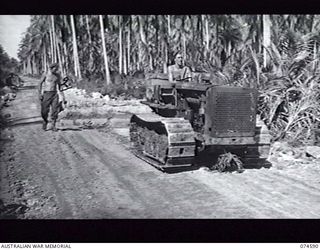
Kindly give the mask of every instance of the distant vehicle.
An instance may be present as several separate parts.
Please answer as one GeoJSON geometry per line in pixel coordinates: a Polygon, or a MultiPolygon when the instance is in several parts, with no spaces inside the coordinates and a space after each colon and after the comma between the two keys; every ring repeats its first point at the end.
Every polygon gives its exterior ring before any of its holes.
{"type": "Polygon", "coordinates": [[[16,90],[17,90],[19,86],[20,88],[22,85],[23,81],[18,75],[14,73],[10,73],[6,79],[5,84],[7,86],[16,90]]]}

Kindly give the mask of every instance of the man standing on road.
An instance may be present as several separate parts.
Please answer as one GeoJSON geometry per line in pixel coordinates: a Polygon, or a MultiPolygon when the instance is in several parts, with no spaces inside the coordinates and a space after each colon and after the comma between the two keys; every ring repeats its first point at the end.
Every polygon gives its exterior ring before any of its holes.
{"type": "Polygon", "coordinates": [[[51,105],[52,131],[57,131],[56,125],[56,121],[58,117],[58,114],[60,110],[58,92],[60,92],[61,82],[61,77],[58,71],[58,64],[54,63],[51,64],[47,73],[43,75],[40,81],[39,86],[39,98],[41,102],[41,115],[43,119],[43,130],[47,129],[49,109],[51,105]]]}
{"type": "Polygon", "coordinates": [[[189,68],[190,67],[185,66],[182,54],[183,53],[177,52],[174,57],[175,64],[168,67],[169,81],[187,81],[191,80],[191,72],[189,68]]]}

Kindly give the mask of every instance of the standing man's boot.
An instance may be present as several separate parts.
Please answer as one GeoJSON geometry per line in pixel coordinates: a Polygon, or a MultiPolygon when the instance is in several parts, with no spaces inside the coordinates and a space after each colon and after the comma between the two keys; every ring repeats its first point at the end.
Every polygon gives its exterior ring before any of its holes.
{"type": "Polygon", "coordinates": [[[53,120],[52,125],[52,131],[56,132],[58,129],[56,127],[56,120],[53,120]]]}
{"type": "Polygon", "coordinates": [[[43,121],[42,128],[45,132],[47,128],[47,121],[43,121]]]}

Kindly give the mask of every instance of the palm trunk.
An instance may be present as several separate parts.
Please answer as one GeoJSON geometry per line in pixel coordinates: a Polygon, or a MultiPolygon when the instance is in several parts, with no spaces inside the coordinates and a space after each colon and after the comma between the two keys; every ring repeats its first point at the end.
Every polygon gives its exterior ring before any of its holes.
{"type": "Polygon", "coordinates": [[[141,41],[144,43],[142,44],[147,44],[146,34],[145,33],[144,28],[144,24],[145,24],[144,20],[142,16],[139,16],[139,30],[141,41]]]}
{"type": "MultiPolygon", "coordinates": [[[[65,39],[63,41],[62,49],[63,51],[64,65],[66,73],[67,75],[68,73],[71,69],[69,67],[69,53],[67,51],[67,40],[68,40],[66,36],[65,39]]],[[[67,15],[63,15],[63,24],[65,28],[66,28],[69,33],[70,31],[70,27],[68,22],[68,18],[67,15]]]]}
{"type": "Polygon", "coordinates": [[[149,59],[149,67],[152,72],[153,70],[153,58],[151,53],[150,52],[149,59]]]}
{"type": "Polygon", "coordinates": [[[209,29],[209,24],[208,15],[205,20],[205,24],[206,36],[206,47],[208,53],[209,51],[210,42],[209,29]]]}
{"type": "Polygon", "coordinates": [[[47,57],[46,48],[47,47],[43,46],[43,62],[44,60],[43,65],[43,72],[46,72],[47,70],[47,57]]]}
{"type": "Polygon", "coordinates": [[[89,43],[91,44],[92,42],[90,30],[89,21],[88,15],[85,15],[86,19],[86,26],[89,39],[89,43]]]}
{"type": "Polygon", "coordinates": [[[23,74],[25,75],[27,71],[27,70],[26,67],[27,69],[26,65],[26,61],[24,61],[23,64],[23,74]]]}
{"type": "Polygon", "coordinates": [[[44,46],[42,46],[41,61],[42,62],[41,65],[41,71],[44,72],[45,70],[45,53],[44,46]]]}
{"type": "Polygon", "coordinates": [[[56,45],[58,58],[59,60],[58,59],[59,63],[59,67],[61,71],[62,75],[65,75],[65,73],[62,62],[62,56],[60,50],[59,44],[57,43],[56,45]]]}
{"type": "Polygon", "coordinates": [[[55,16],[52,16],[53,24],[54,39],[55,49],[56,58],[59,64],[59,68],[60,68],[62,75],[66,75],[65,74],[62,62],[62,58],[59,45],[58,40],[56,36],[56,34],[54,22],[54,18],[53,17],[55,16]]]}
{"type": "Polygon", "coordinates": [[[169,39],[171,36],[171,22],[170,18],[171,19],[169,14],[167,18],[168,26],[168,33],[169,39]]]}
{"type": "Polygon", "coordinates": [[[80,23],[80,27],[84,26],[84,19],[83,15],[80,15],[80,19],[79,17],[80,23]]]}
{"type": "Polygon", "coordinates": [[[183,51],[185,59],[187,55],[186,42],[186,38],[184,32],[183,34],[183,51]]]}
{"type": "Polygon", "coordinates": [[[30,56],[28,56],[27,59],[27,74],[32,74],[31,61],[30,56]]]}
{"type": "Polygon", "coordinates": [[[232,48],[231,43],[232,42],[228,41],[226,51],[227,49],[227,57],[231,56],[231,50],[232,48]]]}
{"type": "Polygon", "coordinates": [[[149,56],[147,40],[146,34],[144,29],[145,21],[143,17],[144,16],[139,16],[139,25],[140,41],[139,45],[140,45],[139,51],[140,59],[139,57],[139,62],[140,66],[143,65],[142,67],[148,65],[148,64],[150,61],[148,63],[148,56],[149,56]]]}
{"type": "Polygon", "coordinates": [[[139,41],[138,42],[138,56],[137,65],[137,69],[139,70],[142,68],[140,67],[142,60],[142,52],[141,43],[143,42],[139,41]]]}
{"type": "Polygon", "coordinates": [[[66,66],[66,60],[65,55],[63,49],[63,43],[60,47],[60,50],[62,62],[62,67],[64,70],[64,74],[67,75],[68,75],[68,70],[66,66]]]}
{"type": "Polygon", "coordinates": [[[129,26],[127,37],[127,59],[128,71],[132,70],[131,69],[130,63],[131,65],[130,56],[131,42],[130,37],[131,33],[130,31],[131,27],[129,26]]]}
{"type": "Polygon", "coordinates": [[[75,75],[80,79],[82,78],[81,75],[78,52],[76,38],[76,32],[75,28],[74,19],[73,15],[70,15],[71,25],[72,30],[73,44],[73,49],[74,61],[74,65],[75,75]]]}
{"type": "Polygon", "coordinates": [[[28,55],[27,62],[27,72],[28,74],[32,74],[32,70],[30,58],[28,55]]]}
{"type": "Polygon", "coordinates": [[[55,25],[54,20],[54,15],[51,15],[51,23],[52,29],[53,49],[53,58],[55,60],[53,60],[55,64],[57,61],[57,56],[56,41],[55,25]]]}
{"type": "MultiPolygon", "coordinates": [[[[62,29],[60,28],[59,32],[61,39],[59,44],[58,42],[58,52],[60,56],[61,62],[61,66],[62,64],[61,69],[63,70],[63,74],[66,75],[67,75],[67,71],[65,61],[65,55],[63,51],[64,42],[63,38],[64,39],[62,31],[62,29]]],[[[61,16],[61,18],[64,18],[64,16],[61,16]]]]}
{"type": "Polygon", "coordinates": [[[108,59],[106,51],[105,39],[104,34],[104,28],[103,19],[102,15],[99,15],[100,26],[101,34],[102,43],[103,49],[104,60],[105,64],[106,78],[106,84],[109,85],[111,81],[110,76],[109,68],[108,63],[108,59]]]}
{"type": "Polygon", "coordinates": [[[36,58],[35,53],[32,57],[32,61],[33,71],[33,75],[38,75],[38,68],[36,60],[36,58]]]}
{"type": "Polygon", "coordinates": [[[39,75],[39,73],[41,70],[41,66],[40,61],[41,63],[41,59],[40,56],[41,58],[40,53],[38,56],[37,54],[36,61],[36,75],[39,75]]]}
{"type": "MultiPolygon", "coordinates": [[[[59,46],[58,49],[59,47],[59,52],[61,60],[62,67],[64,75],[67,75],[66,61],[65,54],[63,50],[64,42],[65,41],[61,40],[61,43],[57,46],[59,46]]],[[[60,35],[62,39],[63,36],[62,37],[62,32],[60,29],[60,35]]]]}
{"type": "Polygon", "coordinates": [[[128,73],[127,55],[127,46],[129,46],[125,43],[127,42],[126,37],[127,32],[124,32],[124,34],[123,41],[124,39],[123,46],[123,66],[124,74],[127,75],[128,73]]]}
{"type": "Polygon", "coordinates": [[[32,75],[36,75],[36,66],[35,55],[34,55],[30,58],[32,58],[32,75]]]}
{"type": "Polygon", "coordinates": [[[92,39],[90,30],[89,19],[88,15],[85,15],[86,26],[87,34],[88,32],[89,44],[89,55],[88,68],[91,69],[93,68],[94,60],[93,58],[92,39]]]}
{"type": "Polygon", "coordinates": [[[256,19],[258,24],[260,24],[258,31],[257,29],[257,34],[255,38],[255,42],[257,45],[256,44],[257,51],[255,51],[259,54],[263,53],[262,49],[262,45],[260,39],[260,37],[263,41],[263,22],[261,17],[263,16],[261,15],[257,15],[257,19],[256,19]],[[261,30],[260,28],[261,25],[261,30]]]}
{"type": "Polygon", "coordinates": [[[161,54],[162,68],[164,73],[166,74],[167,72],[167,43],[165,37],[166,37],[165,30],[165,16],[160,16],[158,20],[159,20],[159,28],[160,44],[161,54]]]}
{"type": "Polygon", "coordinates": [[[216,20],[215,29],[215,36],[214,43],[217,44],[219,40],[219,25],[217,21],[216,20]]]}
{"type": "Polygon", "coordinates": [[[165,42],[163,40],[163,47],[162,51],[163,51],[162,57],[163,65],[163,71],[166,75],[168,73],[168,69],[167,65],[168,59],[168,55],[167,46],[165,42]]]}
{"type": "Polygon", "coordinates": [[[202,44],[203,44],[205,45],[204,47],[206,48],[205,41],[206,43],[206,33],[205,28],[202,27],[205,27],[205,15],[201,15],[201,21],[202,33],[203,41],[202,39],[202,44]]]}
{"type": "Polygon", "coordinates": [[[50,27],[49,31],[50,43],[50,62],[53,63],[54,61],[54,57],[53,52],[54,54],[53,50],[54,52],[53,45],[52,31],[50,27]]]}
{"type": "Polygon", "coordinates": [[[124,44],[123,51],[123,71],[126,76],[128,73],[127,57],[127,53],[125,53],[126,51],[126,47],[124,44]]]}
{"type": "Polygon", "coordinates": [[[71,27],[72,31],[73,45],[73,49],[74,65],[74,72],[76,77],[78,76],[77,61],[77,52],[76,39],[74,23],[74,20],[72,15],[70,15],[71,27]]]}
{"type": "Polygon", "coordinates": [[[66,72],[67,74],[69,70],[69,57],[67,51],[66,43],[64,43],[63,46],[63,51],[65,60],[65,64],[66,72]]]}
{"type": "Polygon", "coordinates": [[[123,62],[122,43],[122,20],[121,16],[118,17],[119,31],[119,74],[122,74],[123,73],[123,69],[122,65],[123,66],[122,62],[123,62]]]}
{"type": "Polygon", "coordinates": [[[31,69],[32,75],[35,75],[35,64],[34,55],[32,55],[31,58],[31,69]]]}
{"type": "Polygon", "coordinates": [[[263,32],[263,66],[266,67],[269,61],[268,52],[267,54],[267,50],[270,46],[271,44],[271,32],[270,27],[271,25],[270,20],[270,16],[268,15],[264,15],[262,16],[263,32]]]}
{"type": "Polygon", "coordinates": [[[201,15],[197,15],[196,17],[197,23],[196,25],[198,33],[198,40],[199,38],[201,42],[203,41],[203,37],[202,26],[202,22],[201,15]]]}

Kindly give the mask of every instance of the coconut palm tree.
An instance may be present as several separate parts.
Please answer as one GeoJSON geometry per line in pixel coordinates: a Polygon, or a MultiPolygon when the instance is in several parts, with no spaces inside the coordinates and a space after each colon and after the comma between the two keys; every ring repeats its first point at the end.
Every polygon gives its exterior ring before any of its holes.
{"type": "Polygon", "coordinates": [[[108,58],[106,50],[105,38],[104,27],[103,16],[101,15],[99,15],[100,26],[101,32],[102,45],[103,49],[103,54],[105,66],[106,82],[107,85],[109,85],[111,81],[110,76],[108,61],[108,58]]]}
{"type": "Polygon", "coordinates": [[[71,28],[72,32],[72,38],[73,50],[74,68],[75,76],[81,79],[81,73],[79,60],[78,51],[76,35],[76,31],[75,27],[74,16],[72,15],[70,15],[71,28]]]}

